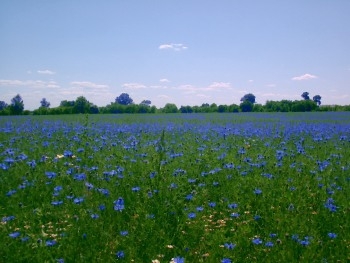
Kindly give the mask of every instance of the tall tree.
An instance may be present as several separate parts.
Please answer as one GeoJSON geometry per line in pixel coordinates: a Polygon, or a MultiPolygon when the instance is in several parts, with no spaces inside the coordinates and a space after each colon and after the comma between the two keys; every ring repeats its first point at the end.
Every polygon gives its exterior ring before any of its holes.
{"type": "Polygon", "coordinates": [[[310,100],[309,93],[310,92],[303,92],[301,96],[303,98],[305,99],[303,100],[310,100]]]}
{"type": "Polygon", "coordinates": [[[8,107],[8,104],[6,102],[2,101],[0,101],[0,111],[3,110],[8,107]]]}
{"type": "Polygon", "coordinates": [[[12,98],[10,108],[10,113],[16,115],[22,114],[24,109],[24,104],[22,98],[18,93],[16,96],[12,98]]]}
{"type": "Polygon", "coordinates": [[[316,95],[313,97],[313,101],[317,103],[315,104],[319,105],[317,106],[321,105],[321,96],[320,95],[316,95]]]}
{"type": "Polygon", "coordinates": [[[122,93],[120,96],[116,97],[115,102],[122,105],[128,105],[133,103],[133,99],[129,96],[130,95],[126,93],[122,93]]]}
{"type": "Polygon", "coordinates": [[[255,95],[251,94],[253,93],[250,93],[246,94],[242,97],[240,101],[243,102],[248,101],[252,103],[253,105],[255,102],[255,97],[256,99],[255,95]]]}
{"type": "Polygon", "coordinates": [[[47,101],[46,98],[44,98],[40,101],[41,107],[45,108],[49,108],[50,106],[50,102],[47,101]]]}
{"type": "Polygon", "coordinates": [[[141,105],[150,106],[151,105],[151,101],[149,100],[144,100],[139,104],[141,105]]]}
{"type": "Polygon", "coordinates": [[[241,111],[244,112],[251,112],[253,109],[254,105],[251,101],[247,100],[243,101],[240,105],[241,111]]]}

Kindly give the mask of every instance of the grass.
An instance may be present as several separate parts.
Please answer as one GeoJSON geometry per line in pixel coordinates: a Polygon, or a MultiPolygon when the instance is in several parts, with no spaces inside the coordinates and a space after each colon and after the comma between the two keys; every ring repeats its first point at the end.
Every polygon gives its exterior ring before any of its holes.
{"type": "Polygon", "coordinates": [[[349,262],[350,234],[349,224],[350,140],[350,117],[348,113],[311,113],[306,114],[234,114],[146,115],[53,116],[1,117],[0,122],[0,229],[0,257],[2,262],[149,262],[156,260],[167,262],[173,261],[201,262],[349,262]],[[125,206],[116,206],[117,200],[122,200],[125,206]]]}

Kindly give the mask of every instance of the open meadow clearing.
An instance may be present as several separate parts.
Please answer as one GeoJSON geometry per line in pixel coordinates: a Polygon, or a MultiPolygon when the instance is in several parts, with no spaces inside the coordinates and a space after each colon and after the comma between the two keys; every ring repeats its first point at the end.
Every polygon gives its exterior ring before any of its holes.
{"type": "Polygon", "coordinates": [[[28,116],[0,117],[0,262],[264,262],[350,262],[350,112],[331,112],[326,113],[186,114],[28,116]]]}

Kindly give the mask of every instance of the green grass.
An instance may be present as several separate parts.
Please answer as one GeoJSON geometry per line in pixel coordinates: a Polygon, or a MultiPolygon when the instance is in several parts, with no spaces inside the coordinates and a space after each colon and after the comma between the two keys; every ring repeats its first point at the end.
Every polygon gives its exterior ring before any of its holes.
{"type": "Polygon", "coordinates": [[[156,259],[162,262],[170,262],[172,258],[181,257],[187,262],[220,262],[225,258],[238,262],[349,262],[350,234],[349,224],[350,138],[350,116],[342,113],[327,114],[311,113],[307,114],[231,114],[149,115],[49,116],[5,117],[0,119],[0,167],[0,243],[0,262],[56,262],[59,258],[67,262],[151,262],[156,259]],[[125,201],[125,210],[115,211],[113,202],[121,197],[125,201]],[[324,206],[330,197],[336,207],[334,212],[324,206]],[[251,241],[259,237],[263,244],[257,245],[251,241]],[[116,256],[117,251],[123,251],[125,256],[121,259],[116,256]],[[57,175],[49,180],[46,172],[53,172],[57,175]],[[225,248],[225,243],[236,244],[233,249],[225,248]],[[76,180],[75,175],[86,175],[84,180],[76,180]],[[84,198],[79,205],[74,202],[74,198],[84,198]],[[18,231],[20,236],[12,238],[8,235],[18,231]],[[62,201],[62,205],[53,205],[52,201],[62,201]],[[55,244],[48,247],[46,242],[53,240],[55,244]],[[69,150],[74,156],[62,156],[69,150]],[[328,233],[335,233],[337,238],[330,238],[328,233]],[[28,163],[34,160],[36,164],[33,168],[28,163]],[[62,186],[62,191],[55,191],[56,186],[62,186]],[[189,213],[195,213],[195,218],[189,218],[189,213]],[[257,189],[262,190],[261,194],[253,193],[257,189]],[[271,240],[273,247],[265,246],[271,240]],[[127,235],[122,235],[120,231],[127,231],[127,235]],[[107,196],[101,189],[108,190],[107,196]],[[86,183],[93,185],[91,190],[86,183]]]}

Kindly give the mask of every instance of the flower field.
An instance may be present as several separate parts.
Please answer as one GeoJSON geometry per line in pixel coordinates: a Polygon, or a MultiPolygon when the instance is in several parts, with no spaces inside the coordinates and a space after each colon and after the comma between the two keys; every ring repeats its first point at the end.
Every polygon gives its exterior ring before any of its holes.
{"type": "Polygon", "coordinates": [[[246,262],[350,262],[350,112],[325,113],[219,114],[112,115],[28,116],[0,117],[0,262],[246,262]]]}

